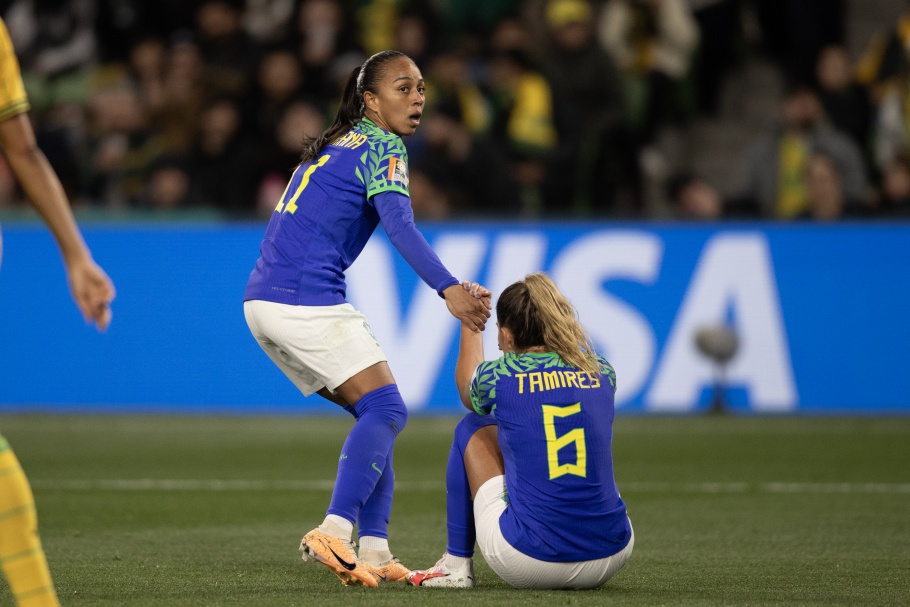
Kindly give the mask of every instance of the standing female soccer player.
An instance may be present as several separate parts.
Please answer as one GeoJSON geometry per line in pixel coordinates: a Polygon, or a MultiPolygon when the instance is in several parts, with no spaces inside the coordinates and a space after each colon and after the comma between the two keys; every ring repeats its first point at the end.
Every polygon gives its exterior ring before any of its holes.
{"type": "Polygon", "coordinates": [[[606,360],[597,356],[569,301],[546,275],[537,273],[507,287],[496,304],[499,346],[505,356],[484,363],[482,336],[463,326],[455,377],[462,403],[472,411],[457,426],[446,473],[448,546],[446,552],[433,568],[413,572],[408,580],[415,586],[474,587],[473,557],[475,540],[489,565],[506,583],[519,588],[556,589],[596,588],[617,573],[632,553],[634,535],[614,480],[611,450],[614,409],[615,372],[606,360]]]}
{"type": "Polygon", "coordinates": [[[346,302],[344,272],[358,256],[381,220],[390,240],[419,276],[443,297],[450,312],[471,330],[482,330],[489,315],[489,303],[468,294],[442,264],[415,226],[408,191],[407,154],[401,138],[416,132],[424,106],[424,80],[413,61],[398,51],[383,51],[371,57],[349,76],[335,121],[321,136],[305,140],[302,158],[272,216],[260,248],[261,255],[246,287],[244,310],[249,327],[263,350],[305,395],[316,393],[346,408],[357,419],[342,448],[332,499],[323,523],[305,535],[300,545],[304,560],[311,558],[328,566],[345,583],[376,587],[378,581],[404,581],[409,571],[392,556],[386,539],[394,481],[392,462],[394,439],[407,422],[407,410],[383,353],[363,315],[346,302]],[[350,538],[356,521],[361,549],[358,557],[350,538]]]}
{"type": "MultiPolygon", "coordinates": [[[[0,144],[17,179],[55,238],[63,257],[72,296],[87,322],[93,323],[103,332],[111,320],[110,304],[115,294],[114,287],[107,275],[95,262],[79,231],[60,181],[37,144],[27,113],[30,107],[10,38],[4,21],[0,18],[0,144]]],[[[0,434],[0,563],[17,605],[32,607],[53,607],[59,604],[37,530],[37,517],[31,488],[16,456],[4,437],[0,434]]]]}

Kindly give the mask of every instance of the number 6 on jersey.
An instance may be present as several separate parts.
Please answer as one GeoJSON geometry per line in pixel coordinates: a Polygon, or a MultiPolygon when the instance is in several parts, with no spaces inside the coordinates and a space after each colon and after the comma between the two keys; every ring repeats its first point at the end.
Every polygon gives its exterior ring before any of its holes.
{"type": "Polygon", "coordinates": [[[543,420],[547,442],[547,446],[550,480],[569,474],[586,477],[586,449],[584,429],[580,427],[574,429],[559,437],[556,436],[555,417],[567,417],[581,412],[581,404],[577,403],[571,406],[563,407],[548,405],[542,405],[543,411],[543,420]],[[576,462],[559,465],[559,451],[575,442],[576,456],[576,462]]]}

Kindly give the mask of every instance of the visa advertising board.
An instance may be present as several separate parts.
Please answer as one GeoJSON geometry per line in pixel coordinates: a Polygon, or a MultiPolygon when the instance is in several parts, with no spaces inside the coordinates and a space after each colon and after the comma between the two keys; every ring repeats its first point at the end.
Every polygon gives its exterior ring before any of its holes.
{"type": "MultiPolygon", "coordinates": [[[[421,226],[430,243],[456,277],[479,281],[497,292],[532,271],[547,271],[573,303],[598,350],[617,368],[619,412],[688,414],[708,409],[721,369],[695,347],[695,333],[703,327],[723,325],[738,336],[738,351],[723,370],[727,407],[741,413],[865,414],[910,412],[910,394],[904,374],[910,359],[910,224],[715,224],[711,225],[467,223],[421,226]]],[[[88,226],[83,230],[97,260],[114,279],[118,291],[111,328],[104,336],[84,325],[69,297],[58,252],[42,225],[3,225],[4,253],[0,276],[0,410],[226,413],[324,413],[337,409],[317,396],[304,399],[262,352],[249,333],[242,314],[242,289],[257,257],[263,224],[125,224],[88,226]]],[[[419,280],[379,230],[347,274],[348,300],[368,317],[411,411],[443,414],[461,411],[453,383],[458,327],[438,295],[419,280]]],[[[497,357],[494,316],[484,336],[487,358],[497,357]]]]}

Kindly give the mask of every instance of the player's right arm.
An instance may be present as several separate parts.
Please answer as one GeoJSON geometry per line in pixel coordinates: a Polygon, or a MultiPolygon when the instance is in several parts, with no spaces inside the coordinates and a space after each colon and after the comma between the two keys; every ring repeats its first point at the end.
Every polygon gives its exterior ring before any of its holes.
{"type": "Polygon", "coordinates": [[[415,225],[408,189],[407,153],[399,136],[379,137],[372,140],[370,153],[365,156],[361,180],[365,183],[367,196],[371,201],[378,213],[389,239],[408,263],[426,283],[437,291],[445,300],[449,312],[463,323],[467,323],[476,330],[482,331],[490,314],[489,302],[476,298],[465,292],[457,280],[445,267],[415,225]]]}
{"type": "Polygon", "coordinates": [[[462,323],[460,331],[459,351],[456,363],[455,380],[459,396],[463,406],[469,410],[474,411],[474,407],[470,396],[471,384],[478,366],[484,361],[483,342],[483,334],[462,323]]]}
{"type": "Polygon", "coordinates": [[[74,219],[61,183],[43,153],[37,145],[33,130],[27,116],[28,102],[22,82],[17,61],[4,23],[0,19],[0,142],[11,168],[29,199],[42,217],[58,243],[66,266],[71,293],[87,322],[94,321],[100,330],[106,329],[111,317],[109,305],[114,296],[114,288],[109,278],[94,262],[84,242],[74,219]]]}
{"type": "Polygon", "coordinates": [[[87,322],[95,322],[100,331],[106,330],[111,318],[110,303],[115,296],[114,288],[109,278],[94,261],[78,229],[61,184],[42,151],[38,148],[31,125],[26,114],[19,114],[0,123],[0,144],[6,154],[10,166],[28,197],[41,216],[58,243],[66,267],[71,293],[77,305],[87,322]]]}
{"type": "Polygon", "coordinates": [[[384,191],[374,196],[374,203],[391,242],[420,277],[443,297],[451,314],[477,331],[482,331],[490,314],[490,300],[476,297],[466,291],[444,266],[414,223],[413,213],[408,196],[396,191],[384,191]]]}
{"type": "Polygon", "coordinates": [[[89,255],[86,247],[76,227],[75,221],[69,209],[63,188],[43,153],[37,145],[27,114],[19,114],[0,122],[0,143],[8,159],[9,163],[25,192],[54,235],[66,261],[76,261],[89,255]]]}
{"type": "MultiPolygon", "coordinates": [[[[477,371],[484,360],[483,339],[481,333],[475,330],[470,324],[462,323],[461,328],[458,357],[456,361],[455,380],[461,402],[469,410],[475,411],[474,401],[471,396],[471,389],[477,371]]],[[[468,293],[471,297],[481,301],[486,308],[491,308],[490,302],[492,295],[490,290],[476,283],[465,282],[460,283],[464,293],[468,293]]]]}

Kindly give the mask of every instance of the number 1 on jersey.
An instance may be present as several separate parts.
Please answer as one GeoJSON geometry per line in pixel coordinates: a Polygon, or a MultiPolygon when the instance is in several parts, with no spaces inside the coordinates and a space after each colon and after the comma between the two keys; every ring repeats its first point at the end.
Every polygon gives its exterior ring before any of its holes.
{"type": "Polygon", "coordinates": [[[286,211],[292,214],[298,209],[297,202],[298,198],[309,183],[311,176],[316,169],[324,165],[329,160],[330,155],[326,154],[319,158],[317,162],[307,168],[303,175],[299,185],[292,198],[288,202],[286,206],[283,201],[287,192],[287,187],[274,211],[278,212],[286,211]]]}

